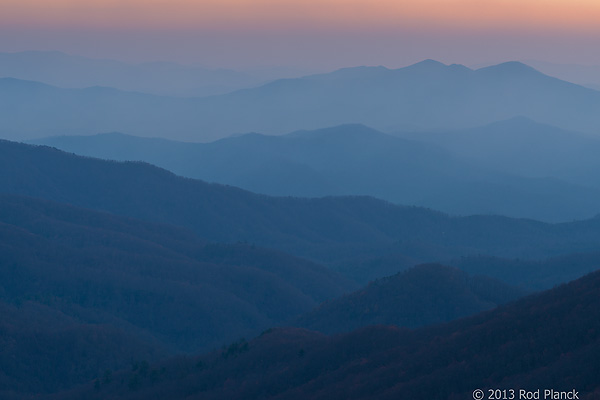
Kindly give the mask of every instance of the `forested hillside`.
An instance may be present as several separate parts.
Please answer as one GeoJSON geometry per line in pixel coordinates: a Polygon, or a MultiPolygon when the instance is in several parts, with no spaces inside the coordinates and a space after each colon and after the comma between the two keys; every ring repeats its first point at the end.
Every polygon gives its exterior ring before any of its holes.
{"type": "Polygon", "coordinates": [[[59,397],[67,399],[83,396],[91,398],[142,399],[156,399],[167,396],[173,399],[191,398],[216,399],[321,399],[336,398],[359,399],[463,399],[472,396],[475,389],[523,389],[531,391],[550,389],[557,391],[577,391],[581,399],[597,399],[600,391],[597,375],[600,350],[600,298],[597,294],[600,289],[600,273],[596,272],[571,283],[476,316],[434,327],[412,330],[380,326],[364,328],[348,334],[328,337],[314,332],[293,328],[269,331],[252,341],[234,343],[220,351],[202,357],[173,360],[154,366],[160,372],[154,380],[135,371],[122,372],[112,384],[93,386],[59,397]]]}
{"type": "Polygon", "coordinates": [[[134,360],[154,361],[159,356],[181,352],[206,351],[243,336],[251,337],[263,330],[306,312],[323,301],[340,295],[357,287],[341,276],[322,266],[278,252],[241,244],[212,244],[202,241],[193,233],[182,228],[151,223],[20,196],[0,195],[0,305],[3,311],[0,320],[0,357],[2,389],[0,397],[13,391],[23,394],[54,391],[88,381],[106,370],[126,367],[134,360]]]}
{"type": "Polygon", "coordinates": [[[136,218],[187,227],[207,241],[248,242],[327,262],[339,261],[358,256],[400,253],[423,262],[443,260],[470,254],[487,254],[506,257],[538,257],[595,250],[600,243],[600,219],[596,218],[578,222],[550,224],[529,220],[484,215],[458,218],[423,208],[398,206],[368,197],[331,197],[316,199],[269,197],[226,186],[178,177],[162,169],[144,163],[120,163],[76,156],[53,149],[3,141],[0,145],[0,166],[5,173],[0,176],[0,187],[3,192],[37,197],[136,218]]]}

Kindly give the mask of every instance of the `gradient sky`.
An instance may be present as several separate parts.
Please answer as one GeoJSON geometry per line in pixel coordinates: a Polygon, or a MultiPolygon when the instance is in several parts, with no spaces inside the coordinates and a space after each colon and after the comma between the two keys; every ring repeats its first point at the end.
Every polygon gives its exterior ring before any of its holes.
{"type": "Polygon", "coordinates": [[[566,63],[600,64],[600,0],[425,0],[413,1],[391,0],[70,0],[0,0],[0,51],[55,50],[101,58],[113,58],[135,61],[168,60],[212,66],[243,67],[262,65],[292,65],[310,68],[330,68],[355,65],[384,65],[394,68],[430,57],[448,63],[478,64],[518,59],[534,59],[566,63]]]}

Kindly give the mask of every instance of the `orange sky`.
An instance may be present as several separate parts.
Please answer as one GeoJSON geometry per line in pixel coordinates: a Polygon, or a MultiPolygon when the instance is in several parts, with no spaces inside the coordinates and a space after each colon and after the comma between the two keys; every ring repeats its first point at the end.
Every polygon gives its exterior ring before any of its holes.
{"type": "Polygon", "coordinates": [[[0,0],[0,24],[6,26],[56,28],[88,27],[92,28],[167,29],[278,29],[388,29],[401,26],[405,28],[418,27],[423,28],[498,29],[600,31],[600,0],[420,0],[416,1],[388,0],[0,0]]]}
{"type": "Polygon", "coordinates": [[[262,65],[300,65],[326,69],[356,65],[383,65],[395,67],[430,58],[449,63],[477,64],[510,60],[537,59],[562,63],[600,64],[600,0],[0,0],[0,51],[57,50],[99,58],[116,58],[135,62],[161,60],[231,67],[262,65]]]}

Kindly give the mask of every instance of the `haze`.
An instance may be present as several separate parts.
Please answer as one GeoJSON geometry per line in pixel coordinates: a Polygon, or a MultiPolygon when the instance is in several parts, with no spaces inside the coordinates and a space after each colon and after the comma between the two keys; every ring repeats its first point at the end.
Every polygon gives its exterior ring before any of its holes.
{"type": "Polygon", "coordinates": [[[546,61],[591,64],[600,63],[600,52],[594,50],[600,41],[600,3],[588,0],[565,1],[561,0],[494,0],[485,2],[469,0],[384,1],[370,2],[362,0],[288,1],[261,0],[187,1],[98,0],[82,2],[63,0],[48,1],[32,0],[2,0],[0,18],[0,51],[57,50],[98,58],[113,58],[136,62],[162,60],[201,64],[214,67],[240,68],[269,65],[293,65],[297,67],[324,69],[361,65],[405,66],[428,57],[448,63],[477,64],[519,59],[537,59],[546,61]]]}

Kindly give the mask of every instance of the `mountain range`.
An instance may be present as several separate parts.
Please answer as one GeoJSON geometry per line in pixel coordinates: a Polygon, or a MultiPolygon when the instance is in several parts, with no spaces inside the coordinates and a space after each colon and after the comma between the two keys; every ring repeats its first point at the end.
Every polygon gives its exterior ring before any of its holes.
{"type": "Polygon", "coordinates": [[[0,341],[4,344],[0,353],[0,397],[10,399],[65,390],[97,378],[108,384],[114,371],[132,366],[135,370],[180,352],[193,353],[217,347],[243,336],[250,337],[269,327],[291,323],[304,325],[311,324],[324,331],[323,318],[329,321],[346,320],[346,314],[364,315],[364,307],[372,307],[368,317],[357,320],[350,319],[336,329],[343,330],[377,321],[410,326],[419,326],[473,314],[521,296],[524,292],[492,279],[479,277],[471,278],[458,270],[437,265],[422,265],[402,274],[376,282],[363,290],[327,303],[308,314],[319,303],[349,292],[357,286],[322,266],[281,253],[243,244],[228,245],[204,242],[188,230],[26,197],[0,194],[0,262],[3,267],[0,271],[0,341]],[[437,307],[440,300],[447,305],[445,309],[437,307]],[[354,305],[347,300],[363,299],[354,305]]]}
{"type": "MultiPolygon", "coordinates": [[[[205,242],[188,230],[164,224],[157,224],[32,198],[0,194],[1,275],[0,302],[3,349],[0,353],[2,396],[8,399],[59,391],[58,398],[69,398],[68,389],[95,378],[95,392],[115,391],[120,395],[125,384],[127,396],[149,396],[145,389],[149,383],[159,396],[174,381],[185,387],[179,380],[211,367],[220,374],[220,362],[181,358],[165,361],[158,360],[177,351],[205,349],[241,336],[252,336],[270,326],[290,323],[328,332],[345,331],[378,323],[416,327],[454,319],[489,309],[523,295],[522,291],[490,278],[469,276],[459,270],[439,265],[423,265],[373,283],[361,290],[332,300],[354,286],[333,272],[316,264],[280,253],[243,244],[228,245],[205,242]],[[309,313],[317,302],[331,299],[309,313]],[[42,372],[52,368],[52,375],[42,372]]],[[[218,359],[236,359],[252,349],[260,338],[252,342],[236,341],[220,350],[218,359]]],[[[311,339],[296,351],[302,358],[310,349],[311,339]]],[[[360,340],[374,340],[371,332],[360,340]]],[[[278,348],[265,351],[278,353],[278,348]]]]}
{"type": "Polygon", "coordinates": [[[77,399],[440,399],[486,398],[491,400],[600,398],[600,173],[600,92],[577,84],[596,73],[593,69],[553,66],[560,73],[586,72],[575,84],[555,78],[517,61],[475,69],[428,60],[404,68],[358,67],[300,77],[298,70],[233,71],[161,62],[138,64],[73,56],[58,52],[0,53],[0,256],[0,398],[8,400],[77,399]]]}
{"type": "MultiPolygon", "coordinates": [[[[597,269],[600,265],[600,253],[596,250],[582,252],[576,252],[549,257],[542,257],[537,259],[496,257],[482,254],[473,255],[467,255],[445,260],[446,264],[457,268],[474,276],[484,276],[496,279],[524,291],[538,291],[550,289],[562,283],[576,279],[597,269]]],[[[393,275],[400,271],[405,271],[421,262],[426,257],[410,257],[405,254],[391,252],[387,254],[360,257],[339,261],[330,265],[331,268],[360,284],[366,284],[381,277],[393,275]]]]}
{"type": "Polygon", "coordinates": [[[199,351],[267,327],[307,311],[324,300],[338,296],[356,287],[340,275],[322,266],[281,253],[240,244],[209,244],[200,240],[192,233],[180,228],[154,224],[40,200],[1,194],[2,260],[2,298],[10,303],[37,301],[70,316],[89,322],[108,323],[141,336],[150,336],[170,350],[199,351]]]}
{"type": "MultiPolygon", "coordinates": [[[[74,155],[50,147],[0,141],[0,275],[0,366],[0,398],[190,398],[331,398],[333,393],[346,398],[451,398],[465,398],[475,388],[553,385],[563,391],[570,385],[590,396],[598,387],[593,372],[598,353],[597,274],[492,310],[528,292],[564,282],[597,267],[600,218],[564,223],[551,223],[489,215],[454,217],[424,208],[400,206],[370,197],[350,196],[315,198],[271,197],[228,186],[182,177],[144,162],[116,162],[74,155]],[[462,270],[496,277],[470,276],[458,269],[432,264],[422,265],[377,281],[360,290],[350,279],[357,275],[382,278],[419,262],[451,259],[462,270]],[[266,328],[292,324],[328,332],[357,331],[331,336],[298,328],[266,328]],[[179,352],[205,351],[225,344],[221,349],[201,356],[173,356],[179,352]],[[455,322],[411,330],[407,329],[451,320],[455,322]],[[476,317],[455,320],[485,310],[476,317]],[[554,256],[541,262],[531,259],[554,256]]],[[[274,138],[279,141],[292,140],[291,150],[303,143],[320,143],[325,155],[313,155],[313,163],[338,162],[326,153],[338,145],[340,137],[349,137],[348,148],[372,149],[377,159],[385,148],[405,150],[404,159],[431,151],[449,167],[452,157],[428,144],[404,140],[357,125],[274,138]]],[[[229,142],[272,139],[256,134],[220,141],[229,142]]]]}
{"type": "Polygon", "coordinates": [[[157,372],[153,379],[137,371],[122,371],[109,384],[99,382],[55,398],[98,398],[135,399],[168,397],[173,399],[201,397],[205,399],[325,399],[336,398],[359,399],[462,399],[473,396],[474,391],[507,390],[507,396],[518,396],[521,389],[533,396],[539,388],[541,397],[551,398],[550,390],[565,398],[596,399],[600,393],[597,371],[600,351],[600,298],[597,294],[600,287],[600,272],[595,272],[576,281],[477,315],[445,324],[413,330],[383,326],[372,326],[341,335],[328,336],[297,328],[269,330],[250,342],[236,342],[220,351],[202,356],[156,364],[152,368],[157,372]]]}
{"type": "Polygon", "coordinates": [[[385,131],[413,128],[418,130],[474,127],[520,115],[565,129],[598,134],[600,92],[547,76],[521,63],[511,62],[475,70],[459,65],[445,65],[430,59],[408,67],[392,70],[382,67],[356,67],[300,78],[278,80],[253,89],[245,89],[222,95],[187,99],[131,93],[108,88],[64,89],[33,82],[6,78],[0,80],[0,117],[4,122],[0,135],[5,138],[23,140],[53,135],[72,134],[83,135],[115,131],[142,136],[153,136],[192,141],[208,141],[248,131],[272,134],[351,123],[360,123],[385,131]]]}
{"type": "Polygon", "coordinates": [[[0,194],[0,380],[0,398],[22,398],[27,394],[55,392],[86,382],[107,371],[128,367],[133,362],[151,362],[177,353],[207,351],[243,336],[251,337],[270,327],[297,317],[322,302],[353,290],[358,286],[323,266],[282,253],[247,245],[206,243],[188,230],[163,224],[155,224],[38,199],[0,194]]]}
{"type": "Polygon", "coordinates": [[[554,131],[544,126],[536,131],[529,128],[539,126],[527,120],[517,119],[483,127],[469,135],[452,132],[437,135],[424,132],[407,139],[388,135],[362,125],[345,125],[312,131],[300,131],[280,136],[248,134],[204,144],[179,142],[114,134],[75,137],[61,136],[32,141],[82,155],[125,161],[145,161],[170,170],[178,175],[235,186],[258,193],[280,196],[318,197],[336,195],[368,195],[398,204],[423,206],[458,215],[495,214],[557,222],[585,218],[598,214],[600,195],[598,168],[589,168],[598,164],[595,150],[600,150],[600,140],[564,133],[554,142],[550,136],[554,131]],[[522,142],[534,143],[546,136],[551,144],[525,147],[522,142]],[[421,143],[432,137],[448,138],[453,146],[439,140],[433,144],[421,143]],[[556,161],[557,154],[564,155],[561,163],[556,161]],[[585,152],[576,153],[583,147],[585,152]]]}
{"type": "Polygon", "coordinates": [[[187,227],[206,240],[225,242],[244,241],[329,263],[359,256],[380,256],[390,253],[401,253],[422,261],[436,261],[473,254],[484,254],[505,257],[544,257],[576,252],[595,251],[600,241],[600,218],[566,223],[551,224],[530,220],[484,215],[458,218],[423,208],[399,206],[369,197],[328,197],[316,199],[273,197],[255,194],[237,188],[179,177],[165,170],[139,162],[116,162],[76,156],[52,148],[0,141],[0,187],[2,192],[35,197],[151,221],[187,227]]]}
{"type": "Polygon", "coordinates": [[[62,88],[79,89],[98,86],[157,95],[191,97],[221,94],[248,87],[258,86],[271,79],[263,78],[242,72],[225,69],[214,69],[198,66],[189,66],[168,62],[152,62],[133,64],[107,59],[94,59],[81,56],[71,55],[56,51],[27,51],[12,53],[0,53],[0,77],[13,78],[39,82],[62,88]]]}
{"type": "Polygon", "coordinates": [[[525,117],[516,117],[509,120],[498,122],[481,127],[457,131],[419,132],[398,132],[401,137],[439,146],[456,155],[473,161],[478,164],[494,170],[530,178],[546,178],[551,177],[575,184],[591,187],[598,187],[600,183],[600,162],[597,156],[600,152],[600,137],[569,131],[544,124],[537,123],[525,117]]]}
{"type": "Polygon", "coordinates": [[[566,63],[560,64],[537,60],[526,60],[525,63],[548,75],[597,90],[600,88],[600,65],[571,64],[566,63]]]}

